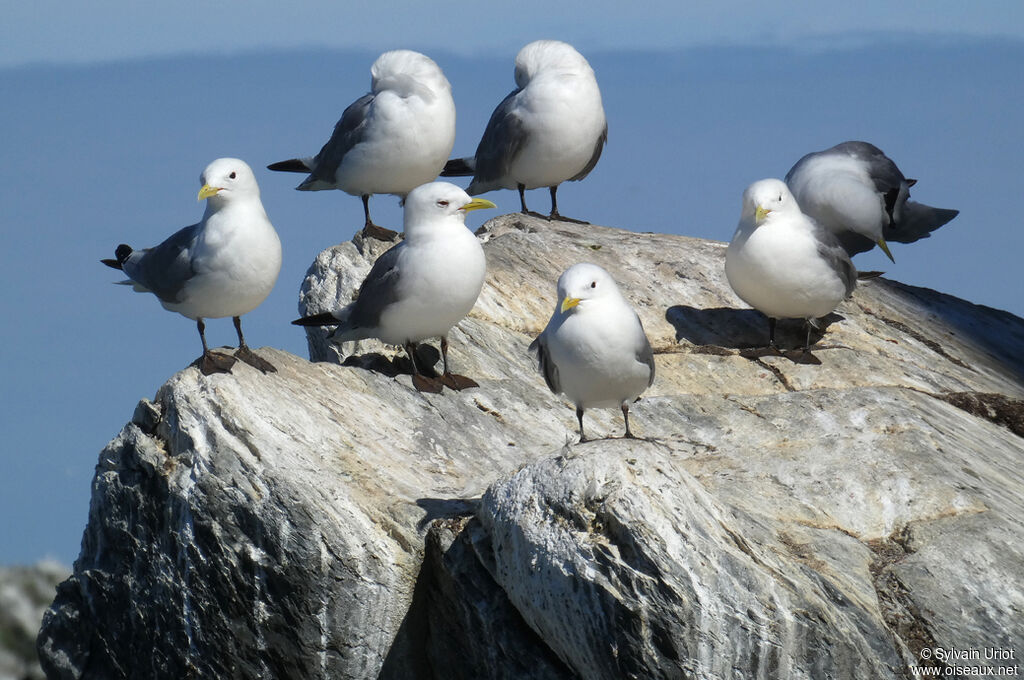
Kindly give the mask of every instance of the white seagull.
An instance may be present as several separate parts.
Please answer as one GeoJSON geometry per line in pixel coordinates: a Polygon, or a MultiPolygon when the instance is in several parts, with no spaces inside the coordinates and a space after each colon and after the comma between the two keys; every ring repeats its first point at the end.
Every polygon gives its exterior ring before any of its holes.
{"type": "Polygon", "coordinates": [[[860,141],[848,141],[822,151],[807,154],[796,163],[786,176],[786,181],[802,210],[835,235],[849,255],[867,251],[877,244],[890,259],[895,261],[886,242],[911,243],[925,237],[958,215],[958,210],[936,208],[908,200],[910,187],[917,181],[905,177],[893,161],[874,145],[860,141]]]}
{"type": "Polygon", "coordinates": [[[451,328],[465,317],[475,304],[483,285],[486,267],[485,256],[480,242],[464,223],[466,212],[495,206],[491,201],[470,198],[461,188],[446,182],[433,182],[412,190],[405,199],[404,212],[405,239],[380,256],[361,285],[356,300],[342,309],[304,317],[292,323],[304,326],[338,326],[330,338],[336,343],[376,337],[387,344],[404,346],[412,362],[414,386],[420,391],[440,392],[443,384],[454,390],[478,385],[467,377],[450,373],[447,355],[447,335],[451,328]],[[444,370],[441,380],[425,377],[416,365],[415,350],[418,342],[440,336],[444,370]]]}
{"type": "Polygon", "coordinates": [[[372,222],[369,211],[369,197],[374,194],[392,194],[403,197],[414,188],[437,178],[449,157],[454,143],[456,113],[450,85],[440,67],[425,55],[409,50],[396,50],[383,53],[371,67],[371,92],[361,97],[346,108],[331,137],[316,156],[279,162],[268,166],[269,170],[310,173],[296,189],[306,191],[336,189],[361,197],[365,216],[364,233],[383,240],[392,240],[397,233],[379,227],[372,222]]]}
{"type": "Polygon", "coordinates": [[[564,271],[558,279],[556,308],[544,330],[528,348],[538,354],[539,367],[549,388],[554,394],[562,393],[575,404],[581,442],[586,441],[583,425],[584,409],[592,407],[620,407],[624,416],[626,437],[633,438],[628,421],[629,405],[654,382],[655,370],[653,352],[638,316],[622,295],[609,273],[598,265],[580,262],[564,271]]]}
{"type": "Polygon", "coordinates": [[[135,291],[155,293],[164,308],[196,321],[203,348],[199,366],[204,375],[229,371],[237,358],[267,373],[277,369],[251,351],[242,334],[240,317],[260,305],[275,285],[281,266],[281,243],[261,203],[258,185],[250,167],[240,159],[222,158],[211,162],[201,175],[198,200],[208,200],[201,222],[181,229],[156,247],[136,250],[123,243],[116,248],[115,259],[103,259],[102,263],[125,272],[135,291]],[[204,318],[232,317],[240,345],[234,356],[210,351],[206,344],[204,318]]]}
{"type": "Polygon", "coordinates": [[[817,319],[830,313],[853,292],[857,281],[857,272],[845,251],[833,235],[804,214],[785,183],[777,179],[765,179],[752,184],[744,191],[742,212],[736,232],[726,251],[725,271],[731,287],[742,300],[769,317],[769,345],[775,348],[775,320],[782,318],[803,318],[808,323],[808,334],[804,349],[809,350],[811,327],[817,328],[817,319]]]}
{"type": "Polygon", "coordinates": [[[600,92],[594,73],[586,59],[569,44],[553,40],[539,40],[524,46],[515,59],[515,80],[517,87],[493,111],[474,157],[450,160],[442,176],[473,176],[467,192],[476,195],[498,189],[518,189],[522,212],[537,215],[527,210],[524,190],[549,187],[551,199],[550,219],[574,220],[560,216],[557,208],[556,191],[561,182],[583,180],[598,162],[607,139],[607,125],[600,92]]]}

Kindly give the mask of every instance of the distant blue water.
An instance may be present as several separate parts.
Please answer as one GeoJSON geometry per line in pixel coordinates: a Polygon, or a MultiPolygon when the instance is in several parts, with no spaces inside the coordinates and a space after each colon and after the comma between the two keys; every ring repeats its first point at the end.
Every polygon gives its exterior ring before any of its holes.
{"type": "MultiPolygon", "coordinates": [[[[278,286],[265,304],[245,319],[246,337],[253,346],[270,345],[305,355],[304,333],[287,323],[295,316],[298,285],[318,250],[350,237],[362,222],[360,201],[339,192],[302,193],[291,190],[301,177],[262,170],[268,162],[318,152],[345,105],[369,89],[370,52],[312,51],[308,52],[177,58],[83,67],[34,67],[1,71],[0,203],[5,243],[0,270],[0,307],[6,363],[0,424],[5,435],[0,493],[0,563],[29,562],[48,555],[70,563],[78,553],[97,453],[130,417],[135,404],[199,355],[194,323],[162,310],[154,299],[111,285],[119,276],[97,262],[122,241],[144,247],[199,219],[198,174],[216,156],[239,156],[255,167],[268,213],[282,238],[286,257],[278,286]]],[[[1019,113],[1024,109],[1024,43],[917,40],[814,54],[775,49],[706,49],[661,53],[588,54],[602,87],[610,127],[608,148],[590,178],[559,189],[560,211],[603,225],[729,240],[736,225],[743,188],[756,179],[782,176],[801,155],[851,138],[872,141],[893,157],[907,176],[919,179],[912,194],[922,202],[961,210],[961,216],[930,239],[910,246],[894,245],[895,264],[876,254],[857,256],[860,269],[883,269],[893,278],[1024,315],[1019,261],[1024,242],[1018,211],[1024,141],[1019,113]]],[[[434,53],[453,86],[459,117],[455,155],[471,155],[492,108],[512,87],[512,54],[473,59],[434,53]]],[[[382,225],[401,225],[396,198],[373,198],[372,215],[382,225]]],[[[231,321],[213,320],[207,326],[212,345],[235,344],[231,321]]],[[[519,208],[513,191],[488,194],[504,213],[519,208]]],[[[532,208],[548,210],[545,190],[527,195],[532,208]]],[[[490,215],[474,212],[468,221],[476,227],[490,215]]]]}

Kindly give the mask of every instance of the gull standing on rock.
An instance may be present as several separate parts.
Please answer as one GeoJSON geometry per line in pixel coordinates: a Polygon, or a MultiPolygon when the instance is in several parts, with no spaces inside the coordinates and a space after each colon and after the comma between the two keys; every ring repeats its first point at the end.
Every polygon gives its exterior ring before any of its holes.
{"type": "Polygon", "coordinates": [[[361,97],[346,108],[331,137],[316,156],[279,162],[269,165],[269,170],[310,173],[296,189],[303,191],[336,189],[361,197],[365,216],[364,234],[383,240],[393,240],[398,234],[373,224],[369,211],[369,197],[374,194],[392,194],[403,197],[414,188],[437,178],[450,155],[455,139],[455,107],[449,83],[439,66],[425,55],[409,50],[396,50],[383,53],[371,67],[371,92],[361,97]]]}
{"type": "Polygon", "coordinates": [[[782,318],[803,318],[809,326],[804,351],[809,350],[811,327],[818,328],[817,319],[830,313],[853,292],[857,281],[857,272],[845,251],[833,235],[804,214],[785,183],[777,179],[765,179],[752,184],[744,191],[742,212],[736,232],[726,251],[725,269],[730,286],[742,300],[769,317],[769,346],[775,348],[775,320],[782,318]]]}
{"type": "Polygon", "coordinates": [[[493,111],[474,157],[451,160],[445,167],[443,176],[474,176],[466,192],[476,195],[498,189],[518,189],[522,213],[542,216],[527,210],[524,190],[542,187],[550,188],[551,211],[548,218],[580,222],[560,215],[557,208],[556,193],[559,184],[565,181],[578,181],[586,177],[597,164],[607,139],[607,125],[600,92],[594,73],[586,59],[569,44],[553,40],[539,40],[524,46],[515,59],[515,80],[517,87],[493,111]]]}
{"type": "Polygon", "coordinates": [[[275,367],[251,351],[242,334],[240,317],[260,305],[272,290],[281,268],[281,243],[260,201],[259,188],[252,171],[244,161],[231,158],[222,158],[212,162],[202,173],[198,200],[208,200],[204,216],[198,224],[183,228],[155,247],[136,251],[124,243],[117,247],[114,259],[101,260],[108,266],[124,271],[135,291],[155,293],[164,308],[196,320],[203,348],[198,368],[205,374],[230,371],[237,358],[266,373],[276,371],[275,367]],[[203,318],[219,318],[232,316],[240,344],[234,356],[208,350],[203,318]]]}
{"type": "Polygon", "coordinates": [[[877,244],[890,259],[894,259],[887,245],[889,241],[911,243],[925,237],[958,215],[958,210],[936,208],[908,200],[910,187],[917,181],[905,177],[893,161],[874,145],[860,141],[848,141],[822,151],[807,154],[796,163],[786,176],[786,181],[802,210],[835,235],[850,256],[867,251],[877,244]]]}
{"type": "Polygon", "coordinates": [[[556,309],[544,330],[528,348],[538,354],[539,367],[549,388],[554,394],[562,393],[575,404],[581,443],[586,441],[583,425],[584,409],[592,407],[620,407],[625,420],[625,437],[634,438],[628,423],[629,404],[653,384],[655,372],[653,352],[638,316],[622,295],[609,273],[598,265],[579,263],[569,268],[558,278],[556,309]]]}
{"type": "Polygon", "coordinates": [[[495,206],[491,201],[470,198],[461,188],[446,182],[434,182],[413,189],[405,199],[404,212],[405,239],[379,257],[362,283],[356,300],[340,310],[307,316],[291,323],[304,326],[337,326],[330,339],[338,343],[375,337],[388,344],[404,346],[413,366],[413,384],[418,391],[441,392],[442,385],[458,390],[479,386],[472,379],[451,373],[448,362],[447,332],[470,312],[479,295],[485,278],[486,262],[481,243],[464,224],[466,212],[495,206]],[[425,377],[417,367],[415,353],[418,342],[440,336],[444,371],[441,379],[425,377]]]}

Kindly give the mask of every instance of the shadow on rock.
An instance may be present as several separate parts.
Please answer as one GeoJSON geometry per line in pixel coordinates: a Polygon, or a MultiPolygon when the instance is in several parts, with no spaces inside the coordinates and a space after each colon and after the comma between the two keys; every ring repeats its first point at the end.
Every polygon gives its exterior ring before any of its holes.
{"type": "MultiPolygon", "coordinates": [[[[684,305],[675,305],[666,310],[665,319],[675,327],[677,341],[685,340],[697,346],[712,346],[737,350],[767,348],[769,336],[768,319],[761,313],[752,309],[720,308],[697,308],[684,305]]],[[[776,343],[783,348],[802,348],[806,339],[806,326],[802,320],[782,319],[776,325],[776,343]]],[[[811,329],[811,345],[819,343],[826,334],[831,323],[845,319],[836,313],[831,313],[819,320],[820,329],[811,329]]]]}
{"type": "MultiPolygon", "coordinates": [[[[364,353],[347,356],[341,364],[342,366],[358,368],[375,372],[391,377],[403,374],[412,375],[412,365],[408,357],[404,352],[394,356],[393,358],[377,352],[364,353]]],[[[417,363],[422,373],[429,377],[438,377],[438,373],[432,368],[440,361],[440,352],[432,346],[427,344],[419,344],[416,350],[417,363]]]]}

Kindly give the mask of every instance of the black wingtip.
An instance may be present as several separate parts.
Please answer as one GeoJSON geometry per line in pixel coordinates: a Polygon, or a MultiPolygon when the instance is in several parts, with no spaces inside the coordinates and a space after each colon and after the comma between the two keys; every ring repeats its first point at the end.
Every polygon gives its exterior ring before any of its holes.
{"type": "Polygon", "coordinates": [[[100,262],[114,269],[123,270],[123,263],[130,257],[134,250],[128,244],[119,244],[115,250],[115,259],[101,259],[100,262]]]}
{"type": "Polygon", "coordinates": [[[323,326],[338,325],[339,321],[334,315],[329,312],[325,312],[300,318],[292,321],[290,324],[300,326],[323,326]]]}
{"type": "Polygon", "coordinates": [[[302,160],[297,158],[273,163],[267,166],[267,169],[274,171],[288,172],[307,173],[311,171],[309,169],[302,160]]]}
{"type": "Polygon", "coordinates": [[[465,159],[458,158],[449,160],[440,174],[443,177],[452,177],[471,176],[475,174],[474,170],[470,166],[465,159]]]}

